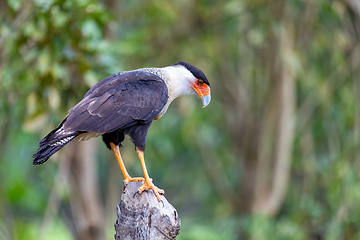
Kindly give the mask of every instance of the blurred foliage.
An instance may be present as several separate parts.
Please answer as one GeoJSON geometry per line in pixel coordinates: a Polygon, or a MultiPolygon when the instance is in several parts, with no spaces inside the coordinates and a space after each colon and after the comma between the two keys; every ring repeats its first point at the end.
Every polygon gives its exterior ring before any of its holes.
{"type": "MultiPolygon", "coordinates": [[[[360,122],[359,100],[360,88],[359,10],[351,0],[343,1],[286,1],[285,14],[286,26],[270,13],[269,6],[278,2],[259,0],[200,1],[180,0],[173,1],[55,0],[8,0],[0,3],[0,196],[0,235],[7,239],[68,239],[71,234],[65,216],[66,204],[63,204],[46,231],[42,231],[51,189],[57,178],[57,164],[53,161],[36,168],[31,165],[31,156],[36,150],[38,141],[63,119],[68,109],[76,104],[94,83],[115,72],[149,66],[166,66],[181,59],[197,66],[206,73],[212,88],[212,102],[205,110],[199,110],[202,104],[193,97],[185,97],[174,102],[164,117],[153,124],[148,134],[146,154],[148,169],[157,186],[165,189],[168,199],[178,210],[183,223],[178,239],[360,239],[360,211],[357,205],[360,200],[359,160],[360,122]],[[268,100],[268,70],[265,65],[267,41],[272,31],[278,33],[287,28],[293,45],[282,57],[295,74],[296,86],[295,127],[291,171],[284,203],[273,217],[239,210],[237,199],[246,198],[240,195],[243,167],[236,127],[242,111],[235,108],[237,99],[233,99],[231,93],[236,96],[251,95],[253,116],[260,116],[268,100]]],[[[131,144],[125,142],[124,155],[131,155],[132,160],[124,159],[132,174],[139,175],[141,171],[131,144]]],[[[107,181],[107,161],[99,161],[99,188],[107,181]]],[[[59,200],[66,203],[68,194],[66,184],[60,180],[57,192],[59,200]]],[[[114,217],[110,216],[109,223],[109,239],[113,234],[114,217]]],[[[104,147],[99,139],[100,148],[99,159],[106,154],[104,147]]],[[[107,192],[102,190],[104,203],[107,192]]]]}

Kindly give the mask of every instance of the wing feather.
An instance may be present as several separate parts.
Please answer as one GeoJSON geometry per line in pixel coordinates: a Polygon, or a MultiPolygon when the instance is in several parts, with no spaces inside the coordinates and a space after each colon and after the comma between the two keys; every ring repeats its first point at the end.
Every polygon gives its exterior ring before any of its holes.
{"type": "Polygon", "coordinates": [[[168,96],[168,91],[166,86],[162,79],[155,75],[149,73],[137,72],[136,74],[130,72],[127,74],[122,74],[104,79],[87,92],[83,100],[78,103],[75,107],[71,109],[64,124],[64,128],[73,131],[81,131],[101,133],[111,132],[115,130],[128,127],[140,123],[147,123],[152,121],[160,112],[167,102],[168,96]]]}

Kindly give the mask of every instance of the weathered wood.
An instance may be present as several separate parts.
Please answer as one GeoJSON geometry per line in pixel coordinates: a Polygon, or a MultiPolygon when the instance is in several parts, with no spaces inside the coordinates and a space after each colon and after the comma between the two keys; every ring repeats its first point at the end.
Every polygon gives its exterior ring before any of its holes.
{"type": "Polygon", "coordinates": [[[141,186],[143,182],[130,182],[125,189],[122,195],[120,203],[117,207],[117,213],[118,217],[114,226],[116,231],[115,238],[117,240],[129,240],[133,239],[142,240],[150,240],[154,239],[159,240],[163,240],[175,239],[179,233],[180,229],[181,221],[175,208],[168,202],[164,196],[162,196],[162,202],[158,201],[152,190],[137,195],[137,189],[141,186]]]}

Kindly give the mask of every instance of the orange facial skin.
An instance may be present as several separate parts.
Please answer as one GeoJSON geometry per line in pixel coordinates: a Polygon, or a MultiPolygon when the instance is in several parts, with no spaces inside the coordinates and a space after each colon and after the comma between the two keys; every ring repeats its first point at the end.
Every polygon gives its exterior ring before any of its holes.
{"type": "MultiPolygon", "coordinates": [[[[201,100],[203,104],[203,108],[207,106],[209,103],[211,98],[210,93],[210,87],[200,79],[197,79],[193,85],[191,87],[197,94],[201,100]]],[[[163,115],[159,115],[155,117],[154,120],[157,120],[161,118],[162,116],[163,115]]]]}
{"type": "Polygon", "coordinates": [[[210,87],[200,79],[197,79],[195,83],[194,83],[192,87],[195,92],[196,92],[201,99],[203,96],[210,95],[210,87]]]}

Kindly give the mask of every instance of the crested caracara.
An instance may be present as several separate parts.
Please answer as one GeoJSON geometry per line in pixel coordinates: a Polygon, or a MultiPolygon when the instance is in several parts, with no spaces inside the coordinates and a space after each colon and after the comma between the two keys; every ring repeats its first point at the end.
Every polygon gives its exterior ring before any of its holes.
{"type": "Polygon", "coordinates": [[[101,135],[104,142],[108,148],[112,150],[119,164],[124,180],[124,184],[133,181],[144,181],[143,185],[138,189],[138,193],[152,189],[159,201],[161,201],[160,195],[165,191],[156,187],[149,176],[146,168],[144,158],[145,142],[147,133],[152,121],[158,119],[164,115],[170,104],[174,99],[180,96],[195,93],[199,96],[204,108],[210,103],[210,84],[202,71],[189,63],[179,61],[178,63],[162,68],[144,68],[136,70],[120,72],[103,79],[92,87],[78,104],[71,109],[66,117],[58,126],[39,142],[39,148],[33,156],[33,165],[43,164],[51,156],[75,138],[84,140],[101,135]],[[124,139],[125,135],[129,135],[133,142],[142,166],[144,177],[132,178],[127,171],[120,155],[119,146],[124,139]]]}

